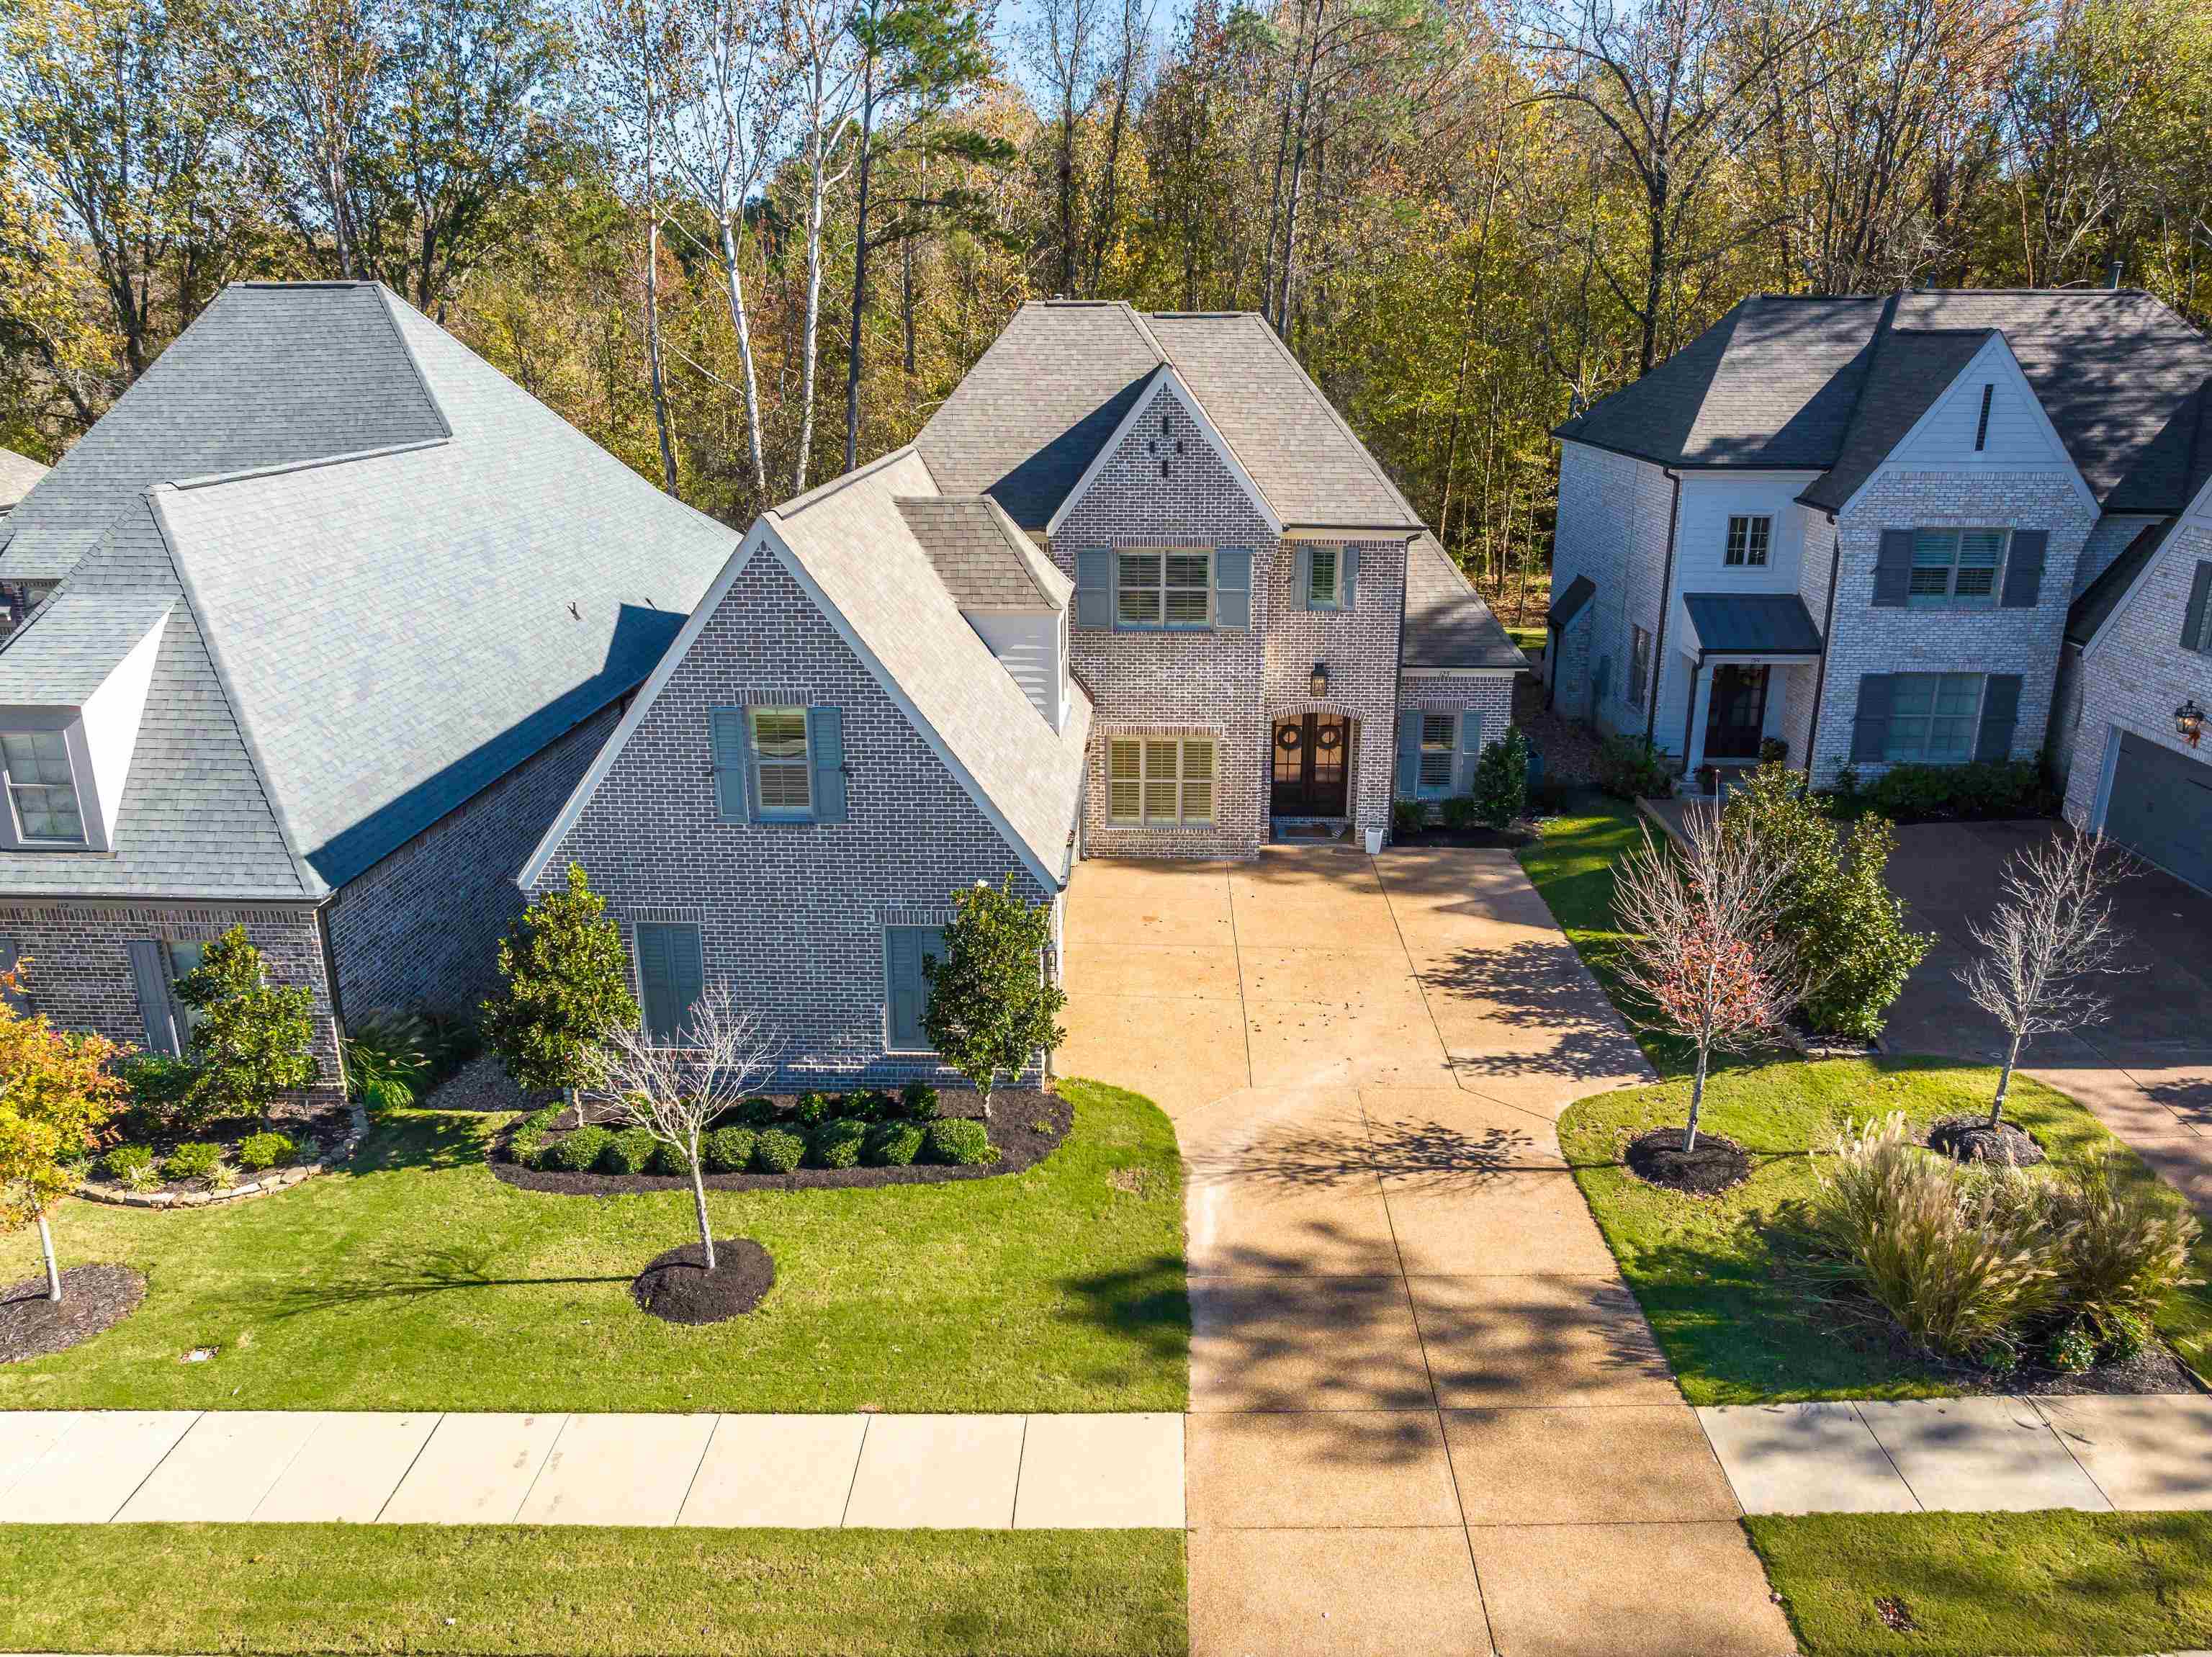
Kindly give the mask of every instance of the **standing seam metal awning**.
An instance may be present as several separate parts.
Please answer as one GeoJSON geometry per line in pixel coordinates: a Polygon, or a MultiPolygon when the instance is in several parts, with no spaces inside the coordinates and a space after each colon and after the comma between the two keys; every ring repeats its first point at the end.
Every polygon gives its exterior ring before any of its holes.
{"type": "Polygon", "coordinates": [[[1795,594],[1685,594],[1682,600],[1702,658],[1720,655],[1818,655],[1823,649],[1821,637],[1801,597],[1795,594]]]}

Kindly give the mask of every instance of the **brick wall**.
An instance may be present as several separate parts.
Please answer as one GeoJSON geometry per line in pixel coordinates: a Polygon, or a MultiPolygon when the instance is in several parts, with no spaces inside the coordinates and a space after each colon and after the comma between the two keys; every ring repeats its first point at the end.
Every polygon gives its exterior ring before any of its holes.
{"type": "MultiPolygon", "coordinates": [[[[1647,715],[1628,700],[1632,626],[1642,626],[1657,641],[1668,536],[1674,505],[1674,488],[1660,466],[1570,442],[1563,445],[1552,591],[1554,602],[1577,576],[1587,576],[1598,590],[1585,608],[1587,633],[1563,657],[1554,689],[1555,706],[1571,717],[1591,719],[1603,728],[1643,734],[1647,715]],[[1607,690],[1601,698],[1595,691],[1601,661],[1606,663],[1607,690]]],[[[1680,703],[1674,677],[1686,670],[1676,658],[1677,641],[1667,640],[1662,659],[1654,660],[1652,693],[1660,695],[1662,716],[1671,694],[1678,720],[1680,703]]]]}
{"type": "MultiPolygon", "coordinates": [[[[2095,515],[2064,473],[1884,472],[1856,496],[1838,521],[1841,564],[1827,645],[1826,681],[1813,760],[1814,785],[1830,787],[1849,758],[1860,677],[1868,673],[2014,673],[2023,679],[2011,756],[2022,758],[2034,756],[2045,740],[2075,567],[2095,515]],[[1871,602],[1880,537],[1884,527],[1993,526],[2047,530],[2050,537],[2037,606],[2021,608],[1875,608],[1871,602]]],[[[1857,765],[1862,778],[1885,769],[1877,763],[1857,765]]]]}
{"type": "Polygon", "coordinates": [[[94,1031],[117,1042],[143,1047],[145,1032],[127,947],[134,940],[156,939],[168,942],[208,942],[240,923],[263,953],[270,978],[282,984],[305,984],[314,995],[313,1051],[321,1065],[320,1100],[337,1098],[342,1074],[315,909],[305,905],[120,903],[73,899],[21,899],[0,901],[0,931],[29,962],[22,978],[34,1009],[65,1029],[94,1031]]]}
{"type": "Polygon", "coordinates": [[[615,726],[621,708],[611,706],[596,714],[354,879],[329,904],[325,916],[338,979],[339,1005],[350,1017],[386,1006],[471,1014],[497,986],[496,946],[524,904],[514,877],[615,726]]]}
{"type": "Polygon", "coordinates": [[[769,1018],[781,1039],[787,1085],[888,1085],[917,1075],[948,1086],[960,1080],[930,1059],[886,1054],[884,925],[941,920],[956,888],[1012,874],[1016,890],[1032,904],[1053,896],[1021,867],[1012,849],[772,554],[762,551],[738,577],[550,861],[541,886],[559,884],[570,861],[581,863],[633,941],[639,920],[690,922],[701,926],[705,983],[729,984],[738,1000],[769,1018]],[[782,702],[838,705],[848,767],[848,820],[842,824],[725,824],[716,817],[708,719],[711,707],[782,702]]]}
{"type": "MultiPolygon", "coordinates": [[[[1481,716],[1483,746],[1501,739],[1511,723],[1514,678],[1510,675],[1456,678],[1408,673],[1402,677],[1400,704],[1406,709],[1464,714],[1472,710],[1481,716]]],[[[1392,761],[1392,788],[1394,795],[1404,797],[1396,787],[1394,734],[1392,761]]]]}

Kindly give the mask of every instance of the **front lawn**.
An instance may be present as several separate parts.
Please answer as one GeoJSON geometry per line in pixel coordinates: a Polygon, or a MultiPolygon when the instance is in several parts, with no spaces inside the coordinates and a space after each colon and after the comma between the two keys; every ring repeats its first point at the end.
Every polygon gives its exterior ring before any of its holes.
{"type": "Polygon", "coordinates": [[[15,1651],[494,1654],[580,1657],[643,1652],[738,1657],[936,1657],[954,1654],[1098,1654],[1100,1657],[1179,1657],[1187,1648],[1182,1536],[1170,1531],[989,1532],[664,1530],[484,1526],[107,1525],[0,1526],[0,1649],[15,1651]]]}
{"type": "Polygon", "coordinates": [[[1744,1521],[1808,1657],[1973,1657],[2146,1653],[2212,1646],[2212,1514],[2102,1514],[2061,1512],[1753,1517],[1744,1521]]]}
{"type": "MultiPolygon", "coordinates": [[[[1173,1129],[1150,1100],[1113,1087],[1067,1081],[1074,1131],[1043,1163],[1017,1176],[876,1189],[710,1193],[716,1235],[755,1238],[775,1257],[778,1281],[759,1312],[720,1325],[680,1328],[638,1312],[629,1281],[656,1254],[696,1237],[688,1190],[600,1198],[521,1191],[491,1177],[483,1151],[504,1117],[403,1112],[373,1134],[349,1170],[233,1207],[167,1213],[68,1202],[53,1226],[64,1264],[106,1260],[135,1265],[149,1281],[145,1306],[132,1318],[76,1350],[0,1369],[0,1409],[60,1408],[723,1411],[1027,1411],[1181,1410],[1186,1404],[1188,1313],[1184,1287],[1180,1168],[1173,1129]],[[211,1362],[182,1362],[185,1352],[208,1347],[211,1362]]],[[[39,1270],[34,1234],[0,1239],[0,1284],[39,1270]]]]}

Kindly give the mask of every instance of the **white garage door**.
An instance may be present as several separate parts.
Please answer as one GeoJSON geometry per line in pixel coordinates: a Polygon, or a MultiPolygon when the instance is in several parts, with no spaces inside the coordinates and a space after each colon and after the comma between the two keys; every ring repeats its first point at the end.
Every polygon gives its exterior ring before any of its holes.
{"type": "Polygon", "coordinates": [[[2123,734],[2104,824],[2107,836],[2200,888],[2212,891],[2212,764],[2191,758],[2136,736],[2123,734]]]}

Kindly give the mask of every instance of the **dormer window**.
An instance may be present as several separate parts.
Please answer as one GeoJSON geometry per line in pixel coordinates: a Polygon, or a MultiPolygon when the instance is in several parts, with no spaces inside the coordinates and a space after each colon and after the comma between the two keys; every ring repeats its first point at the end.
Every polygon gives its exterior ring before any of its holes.
{"type": "Polygon", "coordinates": [[[82,846],[86,844],[84,824],[64,731],[0,733],[0,763],[3,763],[15,835],[23,844],[82,846]]]}

